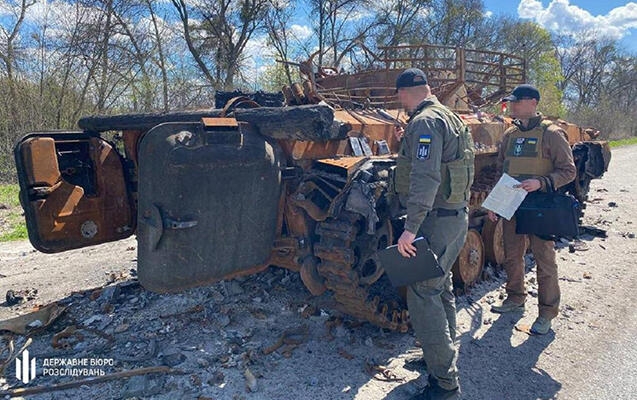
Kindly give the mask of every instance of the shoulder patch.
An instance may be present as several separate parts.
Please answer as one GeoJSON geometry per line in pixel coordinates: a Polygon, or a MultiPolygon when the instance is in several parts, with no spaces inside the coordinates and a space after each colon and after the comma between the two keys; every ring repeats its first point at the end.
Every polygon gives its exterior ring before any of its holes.
{"type": "Polygon", "coordinates": [[[425,160],[429,159],[430,155],[430,148],[432,140],[431,135],[419,135],[419,141],[417,151],[417,159],[421,160],[425,160]]]}
{"type": "Polygon", "coordinates": [[[419,143],[431,143],[431,135],[420,135],[419,138],[419,143]]]}

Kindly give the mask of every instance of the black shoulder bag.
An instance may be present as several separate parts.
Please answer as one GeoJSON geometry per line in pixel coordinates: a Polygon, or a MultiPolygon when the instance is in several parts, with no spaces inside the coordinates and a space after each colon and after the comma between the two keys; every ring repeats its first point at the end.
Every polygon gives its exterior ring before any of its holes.
{"type": "Polygon", "coordinates": [[[556,192],[541,192],[537,191],[528,193],[524,200],[515,213],[516,219],[516,233],[521,234],[533,234],[539,236],[574,237],[578,235],[578,220],[580,212],[580,204],[573,196],[556,192]]]}

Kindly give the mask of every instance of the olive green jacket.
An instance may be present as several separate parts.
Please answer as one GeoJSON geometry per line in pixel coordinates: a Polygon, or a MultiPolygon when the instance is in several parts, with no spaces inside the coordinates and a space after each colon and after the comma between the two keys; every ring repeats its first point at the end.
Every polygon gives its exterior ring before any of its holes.
{"type": "Polygon", "coordinates": [[[435,208],[458,209],[466,206],[468,202],[456,203],[447,203],[439,191],[441,180],[441,167],[443,162],[450,162],[457,159],[459,144],[459,134],[447,115],[436,109],[426,107],[433,104],[442,106],[435,96],[430,96],[422,101],[411,116],[409,123],[402,139],[397,161],[397,165],[395,181],[396,190],[399,194],[407,196],[406,208],[407,212],[407,218],[405,224],[405,230],[415,234],[431,209],[435,208]]]}

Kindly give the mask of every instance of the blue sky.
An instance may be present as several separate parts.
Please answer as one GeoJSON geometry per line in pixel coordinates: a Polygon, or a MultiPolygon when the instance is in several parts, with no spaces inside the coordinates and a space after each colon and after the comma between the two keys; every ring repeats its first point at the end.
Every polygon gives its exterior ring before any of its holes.
{"type": "Polygon", "coordinates": [[[550,31],[558,31],[576,34],[583,31],[582,28],[599,32],[620,41],[620,45],[633,54],[637,54],[637,2],[610,0],[490,0],[483,0],[486,10],[496,15],[504,14],[519,18],[536,22],[550,31]]]}

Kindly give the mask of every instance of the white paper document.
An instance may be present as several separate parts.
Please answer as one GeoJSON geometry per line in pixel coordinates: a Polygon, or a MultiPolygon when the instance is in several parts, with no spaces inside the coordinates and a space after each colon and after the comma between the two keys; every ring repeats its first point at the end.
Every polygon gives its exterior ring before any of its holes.
{"type": "Polygon", "coordinates": [[[510,220],[519,206],[527,195],[527,191],[524,189],[513,187],[521,183],[504,172],[503,175],[491,191],[485,200],[482,204],[482,207],[492,211],[508,220],[510,220]]]}

